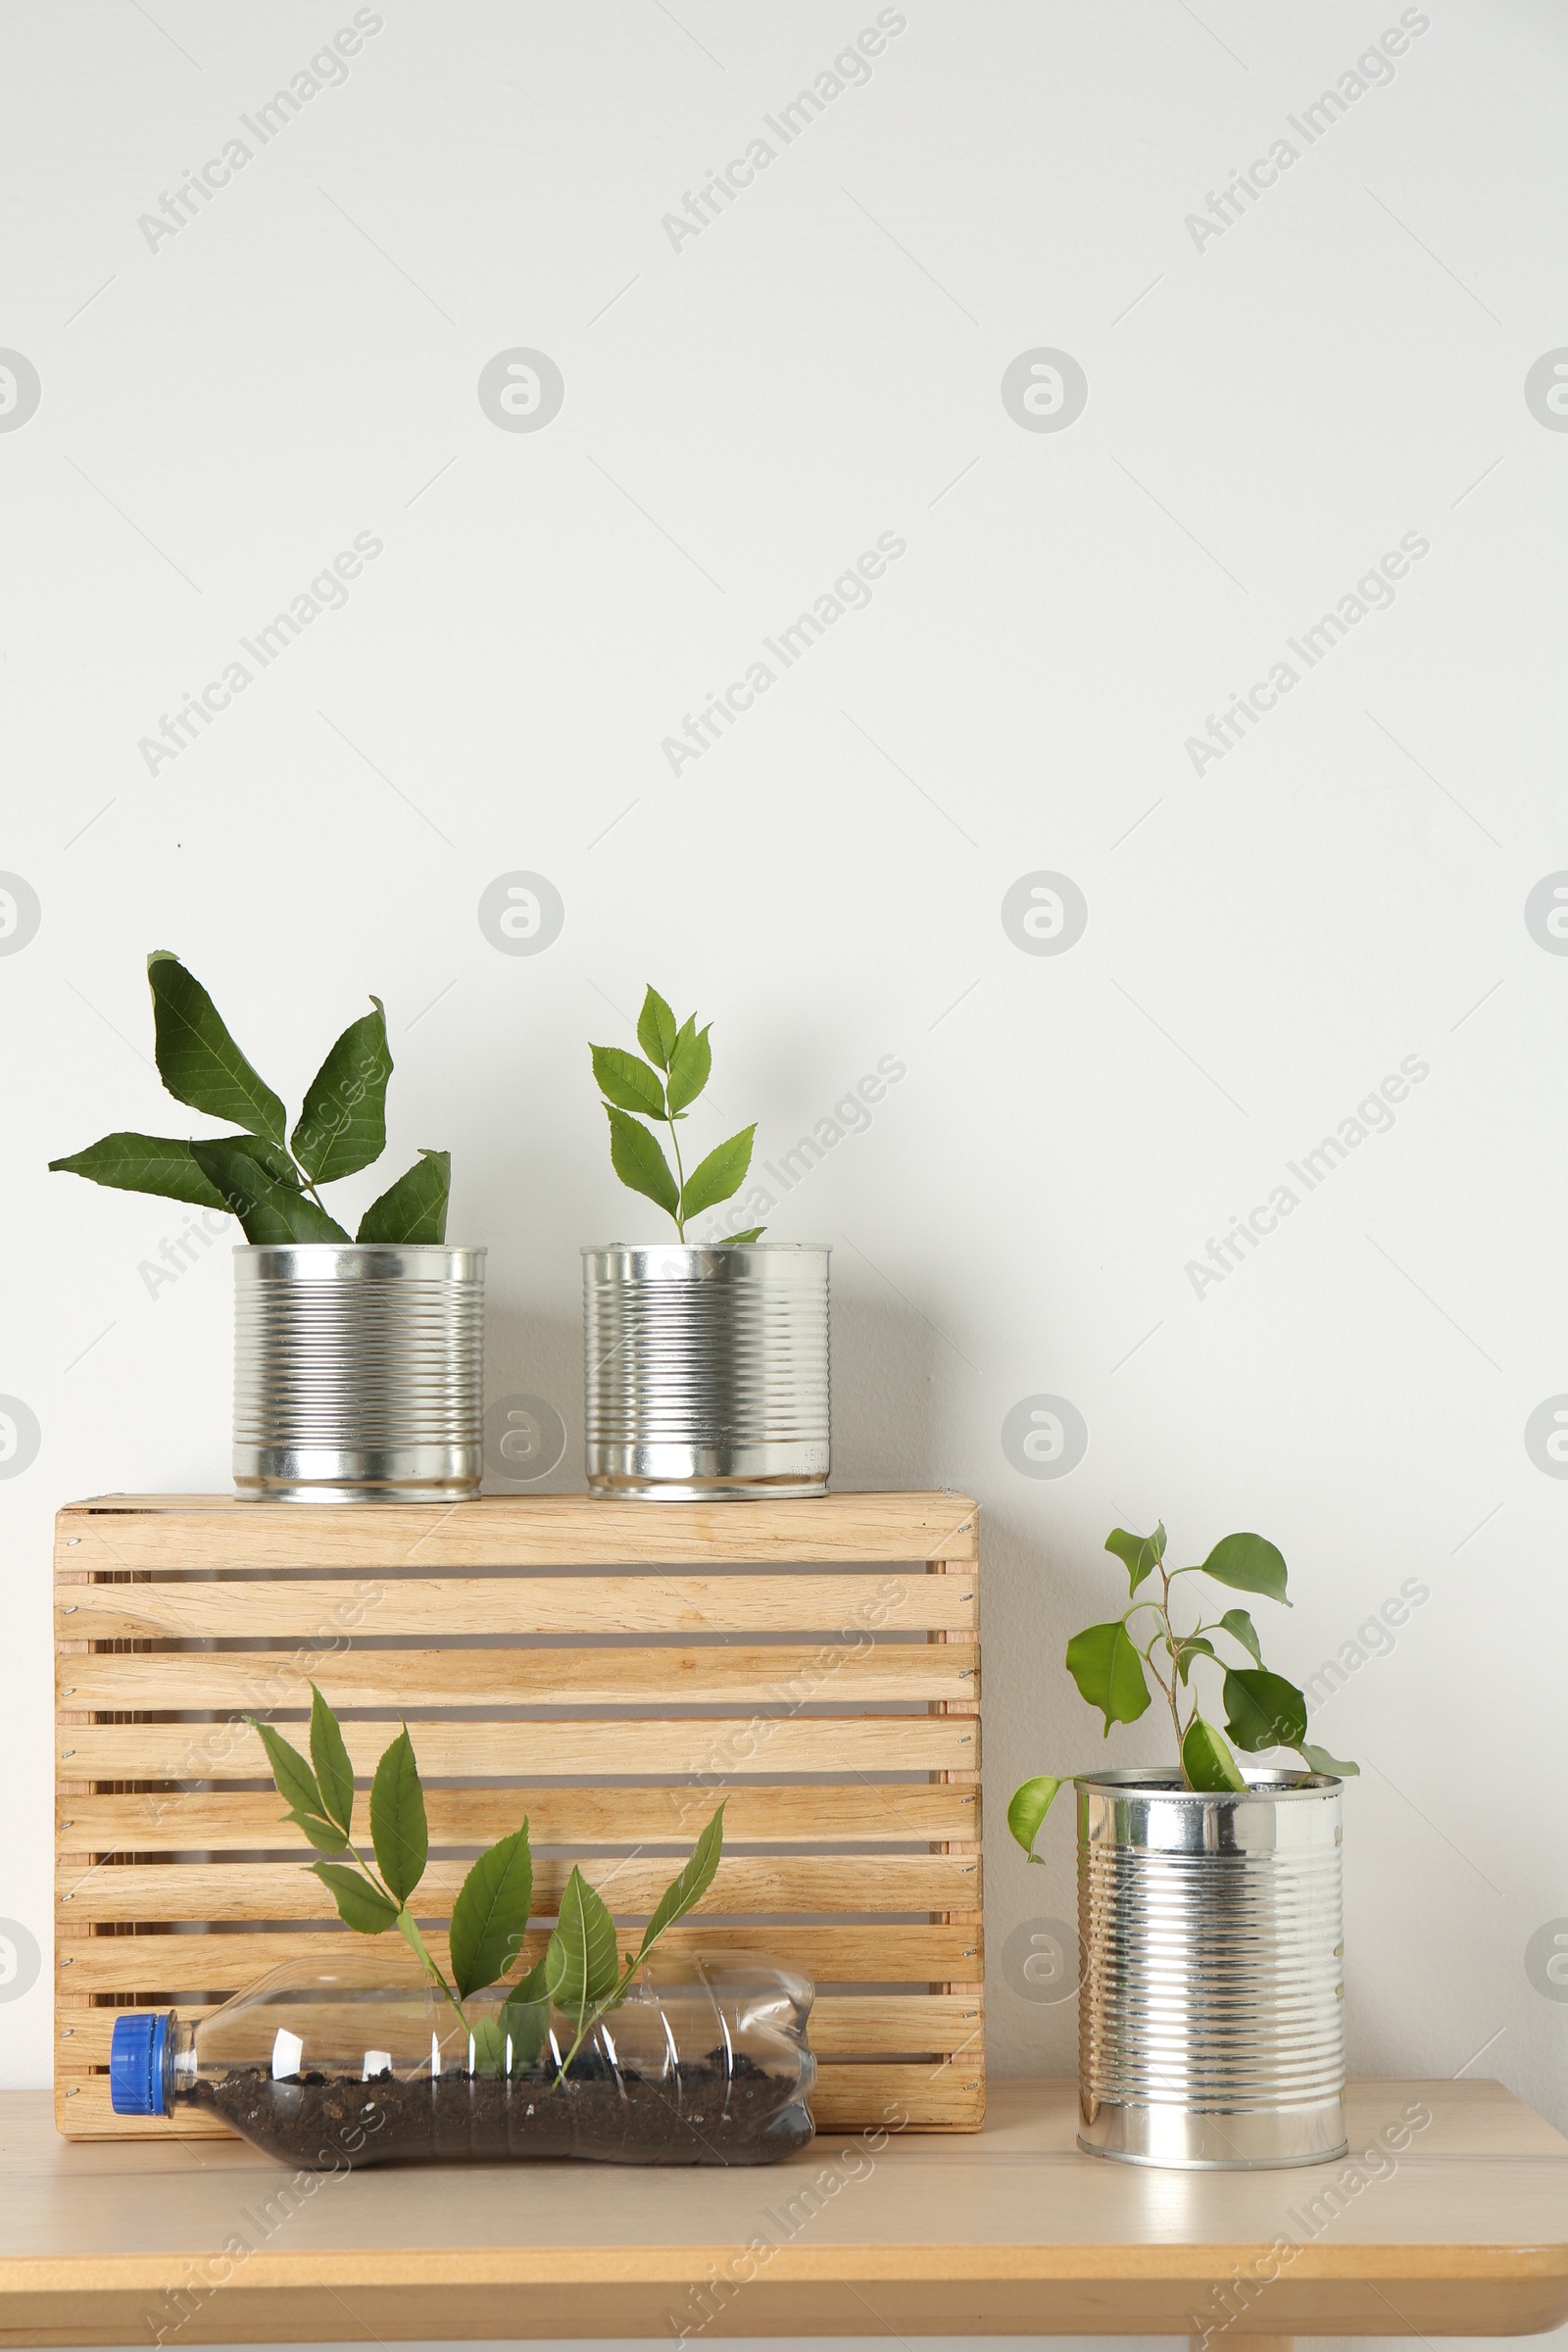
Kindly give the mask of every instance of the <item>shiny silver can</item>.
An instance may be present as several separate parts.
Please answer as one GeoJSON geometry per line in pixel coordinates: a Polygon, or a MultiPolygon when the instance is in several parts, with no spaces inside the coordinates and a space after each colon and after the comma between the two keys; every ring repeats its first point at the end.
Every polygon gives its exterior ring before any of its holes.
{"type": "Polygon", "coordinates": [[[584,1249],[587,1481],[592,1492],[655,1499],[790,1497],[824,1494],[830,1466],[830,1419],[828,1246],[768,1244],[705,1247],[673,1245],[584,1249]]]}
{"type": "Polygon", "coordinates": [[[1080,2147],[1135,2163],[1200,2170],[1273,2168],[1328,2161],[1346,2152],[1341,1791],[1338,1779],[1248,1769],[1246,1793],[1189,1792],[1176,1773],[1134,1769],[1077,1778],[1080,1934],[1084,1971],[1080,1990],[1080,2147]]]}
{"type": "Polygon", "coordinates": [[[241,1246],[234,1251],[236,1283],[233,1475],[241,1498],[304,1502],[450,1500],[477,1494],[482,1477],[484,1249],[442,1245],[311,1245],[241,1246]]]}

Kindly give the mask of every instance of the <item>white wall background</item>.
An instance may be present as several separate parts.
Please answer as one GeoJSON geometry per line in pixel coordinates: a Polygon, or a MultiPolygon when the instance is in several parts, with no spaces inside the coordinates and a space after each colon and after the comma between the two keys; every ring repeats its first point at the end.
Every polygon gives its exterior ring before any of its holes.
{"type": "Polygon", "coordinates": [[[92,1191],[43,1166],[114,1126],[166,1126],[140,961],[170,945],[206,979],[255,1060],[293,1097],[372,987],[392,1020],[394,1164],[425,1143],[455,1153],[454,1237],[491,1245],[492,1389],[553,1401],[579,1462],[578,1245],[626,1232],[583,1040],[625,1041],[645,978],[715,1020],[714,1137],[754,1116],[775,1160],[884,1055],[907,1074],[767,1221],[776,1237],[834,1243],[840,1483],[955,1484],[986,1505],[993,2064],[1068,2072],[1071,2010],[1028,2001],[999,1956],[1019,1922],[1070,1912],[1067,1825],[1028,1877],[1002,1831],[1013,1780],[1104,1753],[1059,1664],[1065,1635],[1111,1604],[1105,1529],[1164,1516],[1185,1555],[1245,1525],[1282,1544],[1298,1606],[1267,1629],[1281,1670],[1307,1677],[1411,1579],[1428,1594],[1391,1638],[1364,1636],[1313,1735],[1365,1767],[1348,1799],[1349,2036],[1357,2070],[1494,2074],[1568,2125],[1563,1998],[1543,1954],[1568,1914],[1561,1796],[1565,1472],[1525,1424],[1568,1386],[1563,946],[1526,897],[1568,863],[1559,697],[1568,421],[1526,372],[1562,345],[1568,24],[1545,0],[1430,0],[1397,58],[1311,143],[1289,123],[1402,19],[1395,0],[905,2],[879,56],[788,148],[764,123],[878,18],[871,3],[378,6],[357,55],[265,145],[241,125],[355,18],[346,0],[9,2],[0,105],[6,266],[0,340],[37,370],[37,413],[0,410],[0,672],[7,712],[0,865],[34,892],[41,919],[0,938],[8,1249],[0,1259],[0,1390],[37,1417],[38,1451],[0,1463],[7,1640],[0,1709],[10,1818],[0,1909],[37,1938],[42,1975],[0,2006],[0,2080],[42,2083],[50,2072],[49,1520],[78,1494],[227,1483],[227,1240],[151,1291],[175,1204],[92,1191]],[[907,552],[722,739],[673,776],[662,743],[886,532],[907,552]],[[138,749],[361,532],[383,546],[350,590],[173,759],[138,749]],[[543,431],[499,430],[475,393],[485,364],[520,346],[555,360],[565,402],[543,431]],[[565,923],[544,954],[499,954],[476,917],[487,885],[521,868],[556,885],[565,923]],[[1010,362],[1043,347],[1078,361],[1088,405],[1065,430],[1022,430],[1000,391],[1010,362]],[[1072,878],[1089,921],[1066,953],[1023,953],[1002,922],[1004,894],[1042,869],[1072,878]],[[1024,1476],[1001,1439],[1010,1409],[1045,1395],[1078,1408],[1088,1450],[1066,1476],[1024,1476]],[[1429,550],[1313,670],[1286,648],[1409,534],[1429,550]],[[1410,1056],[1428,1073],[1312,1195],[1285,1172],[1410,1056]],[[730,209],[675,247],[662,218],[760,134],[779,152],[730,209]],[[1195,761],[1187,741],[1282,658],[1300,680],[1224,758],[1195,761]],[[1242,218],[1200,243],[1187,218],[1282,136],[1298,157],[1242,218]],[[1187,1265],[1282,1182],[1299,1205],[1200,1295],[1187,1265]],[[176,234],[141,218],[236,135],[252,157],[176,234]]]}

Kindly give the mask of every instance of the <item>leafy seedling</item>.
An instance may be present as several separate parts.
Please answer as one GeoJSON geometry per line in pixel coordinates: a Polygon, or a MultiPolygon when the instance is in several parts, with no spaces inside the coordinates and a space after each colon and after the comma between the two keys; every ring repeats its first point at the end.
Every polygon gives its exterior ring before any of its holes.
{"type": "MultiPolygon", "coordinates": [[[[646,1058],[616,1047],[590,1045],[593,1071],[610,1124],[612,1166],[622,1183],[669,1213],[683,1241],[688,1219],[735,1196],[750,1168],[756,1122],[718,1145],[686,1174],[677,1130],[708,1084],[711,1063],[709,1024],[698,1030],[695,1013],[679,1025],[668,1004],[650,984],[637,1025],[637,1038],[646,1058]],[[654,1128],[661,1123],[668,1128],[673,1171],[654,1128]]],[[[756,1242],[765,1228],[758,1227],[724,1236],[720,1246],[756,1242]]]]}
{"type": "Polygon", "coordinates": [[[555,2078],[559,2087],[586,2037],[605,2015],[623,2001],[635,1973],[669,1928],[694,1908],[712,1882],[722,1853],[722,1803],[705,1828],[688,1861],[661,1897],[636,1948],[621,1962],[614,1921],[603,1900],[574,1866],[544,1952],[531,1970],[512,1984],[499,2012],[469,2018],[463,2005],[472,1994],[507,1982],[523,1949],[532,1906],[533,1873],[527,1822],[487,1849],[470,1867],[451,1912],[448,1975],[429,1949],[411,1906],[427,1867],[429,1839],[424,1795],[411,1736],[405,1724],[376,1766],[369,1796],[370,1862],[354,1842],[355,1788],[353,1769],[337,1718],[314,1682],[309,1761],[271,1724],[246,1717],[262,1740],[288,1819],[323,1857],[305,1866],[328,1887],[344,1925],[362,1935],[397,1931],[469,2036],[474,2072],[493,2077],[534,2065],[547,2038],[552,2006],[564,2018],[571,2039],[555,2078]]]}
{"type": "MultiPolygon", "coordinates": [[[[1064,1661],[1082,1696],[1103,1715],[1104,1730],[1140,1719],[1154,1700],[1151,1681],[1168,1705],[1184,1787],[1199,1791],[1241,1791],[1247,1785],[1234,1754],[1285,1746],[1300,1756],[1308,1774],[1356,1775],[1358,1767],[1306,1740],[1307,1709],[1303,1691],[1263,1666],[1260,1640],[1248,1609],[1236,1606],[1179,1633],[1172,1612],[1173,1588],[1181,1577],[1202,1575],[1226,1589],[1260,1595],[1288,1606],[1286,1562],[1274,1544],[1252,1533],[1225,1536],[1199,1566],[1170,1571],[1165,1565],[1166,1532],[1160,1523],[1149,1538],[1115,1528],[1103,1546],[1127,1568],[1132,1604],[1120,1618],[1080,1631],[1068,1642],[1064,1661]],[[1211,1666],[1221,1672],[1224,1730],[1201,1714],[1191,1681],[1195,1670],[1211,1666]],[[1211,1637],[1223,1636],[1245,1654],[1246,1663],[1230,1664],[1211,1637]],[[1134,1633],[1131,1622],[1147,1611],[1154,1620],[1147,1642],[1134,1633]],[[1160,1586],[1158,1598],[1136,1596],[1155,1574],[1160,1586]]],[[[1006,1811],[1009,1831],[1033,1863],[1036,1837],[1065,1778],[1042,1774],[1021,1784],[1006,1811]]]]}
{"type": "MultiPolygon", "coordinates": [[[[242,1054],[203,985],[170,953],[158,950],[148,959],[157,1067],[173,1099],[236,1130],[214,1138],[178,1139],[120,1131],[49,1166],[114,1188],[149,1193],[234,1214],[251,1244],[347,1242],[352,1238],[324,1207],[318,1187],[359,1172],[375,1161],[385,1149],[385,1094],[392,1067],[382,1003],[343,1030],[313,1079],[290,1133],[284,1103],[242,1054]]],[[[423,1150],[416,1165],[367,1209],[355,1238],[364,1243],[438,1243],[444,1240],[450,1185],[450,1153],[423,1150]]]]}

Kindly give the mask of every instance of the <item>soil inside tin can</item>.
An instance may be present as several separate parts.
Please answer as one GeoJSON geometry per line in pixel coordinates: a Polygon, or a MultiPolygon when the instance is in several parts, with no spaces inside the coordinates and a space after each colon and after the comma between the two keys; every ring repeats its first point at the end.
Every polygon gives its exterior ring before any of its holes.
{"type": "Polygon", "coordinates": [[[573,2073],[559,2089],[553,2073],[538,2070],[507,2079],[453,2073],[399,2082],[388,2072],[368,2081],[314,2072],[276,2080],[261,2069],[235,2068],[219,2080],[198,2079],[193,2099],[266,2152],[301,2170],[350,2169],[394,2162],[578,2158],[624,2163],[745,2166],[771,2163],[810,2143],[813,2127],[796,2078],[769,2074],[742,2052],[715,2051],[660,2080],[601,2066],[573,2073]]]}

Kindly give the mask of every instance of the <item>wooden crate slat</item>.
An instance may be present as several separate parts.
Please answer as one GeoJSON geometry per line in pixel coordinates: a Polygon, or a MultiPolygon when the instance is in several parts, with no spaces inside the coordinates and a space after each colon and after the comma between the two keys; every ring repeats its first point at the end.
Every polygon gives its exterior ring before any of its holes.
{"type": "MultiPolygon", "coordinates": [[[[920,1912],[979,1908],[980,1862],[975,1854],[724,1858],[698,1914],[920,1912]]],[[[296,1863],[182,1863],[78,1867],[63,1861],[59,1873],[59,1907],[78,1921],[171,1923],[196,1916],[215,1921],[330,1921],[338,1916],[330,1892],[311,1871],[296,1863]]],[[[673,1874],[672,1857],[628,1861],[607,1857],[598,1871],[590,1870],[618,1919],[647,1919],[673,1874]]],[[[413,1904],[416,1917],[447,1916],[466,1874],[466,1863],[430,1862],[413,1904]]],[[[564,1859],[537,1858],[532,1892],[537,1917],[553,1918],[572,1864],[564,1859]]]]}
{"type": "MultiPolygon", "coordinates": [[[[419,1722],[411,1727],[422,1775],[427,1779],[575,1776],[586,1774],[886,1773],[965,1769],[980,1764],[979,1732],[974,1718],[908,1715],[789,1718],[554,1719],[547,1721],[419,1722]]],[[[166,1724],[62,1726],[57,1734],[57,1762],[65,1781],[260,1780],[255,1735],[240,1721],[208,1726],[166,1724]]],[[[387,1724],[350,1721],[342,1726],[356,1774],[370,1775],[388,1740],[387,1724]]]]}
{"type": "MultiPolygon", "coordinates": [[[[951,2054],[968,2049],[979,2014],[970,1996],[820,1995],[812,2007],[809,2030],[810,2046],[819,2058],[951,2054]]],[[[76,2021],[61,2031],[70,2039],[62,2054],[74,2073],[108,2065],[116,2010],[101,2007],[74,2013],[76,2021]]],[[[195,2021],[212,2014],[218,2003],[180,2002],[177,2010],[183,2022],[195,2021]]]]}
{"type": "MultiPolygon", "coordinates": [[[[372,1982],[385,1964],[370,1941],[342,1932],[284,1931],[271,1933],[170,1934],[83,1938],[61,1950],[58,1980],[70,1998],[90,2000],[124,1994],[138,1999],[195,1991],[229,1994],[270,1969],[303,1959],[341,1971],[359,1983],[372,1982]]],[[[978,1923],[951,1926],[873,1923],[853,1925],[681,1927],[670,1932],[660,1947],[672,1955],[737,1951],[801,1967],[819,1984],[913,1984],[978,1976],[983,1947],[978,1923]]],[[[542,1954],[547,1938],[541,1932],[524,1938],[523,1961],[529,1966],[542,1954]]],[[[438,1963],[446,1965],[446,1938],[435,1933],[425,1938],[438,1963]]]]}
{"type": "MultiPolygon", "coordinates": [[[[943,1783],[922,1785],[862,1783],[734,1788],[727,1792],[726,1844],[732,1848],[757,1843],[966,1841],[980,1837],[979,1789],[943,1783]]],[[[672,1844],[686,1838],[706,1792],[688,1788],[566,1788],[536,1785],[524,1789],[429,1789],[426,1800],[432,1846],[483,1847],[510,1833],[526,1811],[534,1847],[672,1844]]],[[[87,1795],[64,1801],[56,1834],[60,1851],[151,1853],[295,1850],[295,1831],[282,1819],[276,1792],[165,1790],[128,1795],[87,1795]]]]}
{"type": "Polygon", "coordinates": [[[344,1633],[376,1639],[473,1634],[515,1636],[600,1633],[611,1623],[621,1633],[820,1633],[867,1628],[909,1632],[972,1630],[977,1621],[976,1573],[954,1580],[918,1573],[787,1575],[772,1574],[585,1576],[435,1579],[387,1573],[383,1578],[246,1579],[222,1583],[186,1581],[63,1589],[57,1602],[57,1630],[63,1638],[101,1640],[142,1638],[323,1640],[344,1633]]]}
{"type": "Polygon", "coordinates": [[[955,1494],[844,1494],[791,1502],[620,1502],[589,1496],[496,1496],[457,1505],[270,1506],[212,1497],[163,1498],[106,1497],[74,1506],[60,1515],[61,1540],[97,1555],[71,1564],[91,1569],[380,1567],[403,1564],[419,1569],[533,1566],[687,1566],[705,1558],[733,1565],[967,1561],[978,1553],[978,1512],[972,1500],[955,1494]]]}
{"type": "MultiPolygon", "coordinates": [[[[318,1662],[314,1672],[335,1709],[375,1709],[396,1718],[410,1708],[537,1705],[608,1705],[667,1710],[686,1704],[888,1704],[968,1698],[976,1693],[978,1648],[973,1644],[868,1644],[860,1648],[834,1642],[808,1646],[621,1646],[581,1649],[520,1647],[341,1651],[318,1662]]],[[[310,1691],[294,1652],[249,1651],[196,1654],[169,1652],[77,1656],[61,1662],[61,1704],[93,1711],[310,1709],[310,1691]]]]}
{"type": "MultiPolygon", "coordinates": [[[[325,1891],[303,1869],[246,1713],[272,1714],[301,1745],[312,1677],[342,1711],[356,1772],[370,1774],[396,1715],[407,1710],[428,1789],[434,1853],[419,1901],[445,1913],[474,1851],[530,1815],[537,1857],[536,1913],[545,1922],[576,1858],[624,1923],[645,1916],[721,1791],[729,1802],[725,1861],[698,1915],[671,1934],[670,1952],[773,1956],[832,1987],[817,2003],[818,2120],[830,2132],[901,2115],[912,2129],[972,2130],[984,2111],[980,1903],[977,1512],[964,1496],[842,1495],[808,1504],[649,1506],[533,1495],[438,1508],[347,1510],[243,1506],[222,1498],[112,1498],[63,1511],[57,1526],[57,2117],[72,2136],[170,2137],[169,2126],[110,2115],[103,2064],[118,2008],[224,1999],[270,1967],[304,1957],[364,1984],[386,1972],[378,1945],[340,1930],[325,1891]]],[[[205,2135],[202,2118],[179,2117],[173,2136],[205,2135]]],[[[524,1967],[544,1949],[543,1924],[526,1938],[524,1967]]]]}
{"type": "MultiPolygon", "coordinates": [[[[875,2125],[913,2131],[977,2131],[984,2114],[984,2074],[961,2056],[926,2065],[822,2063],[810,2103],[820,2133],[858,2130],[875,2125]]],[[[56,2118],[58,2128],[70,2137],[162,2141],[172,2146],[204,2138],[230,2138],[227,2129],[204,2112],[182,2109],[174,2119],[116,2117],[111,2109],[107,2074],[57,2082],[56,2118]]]]}

